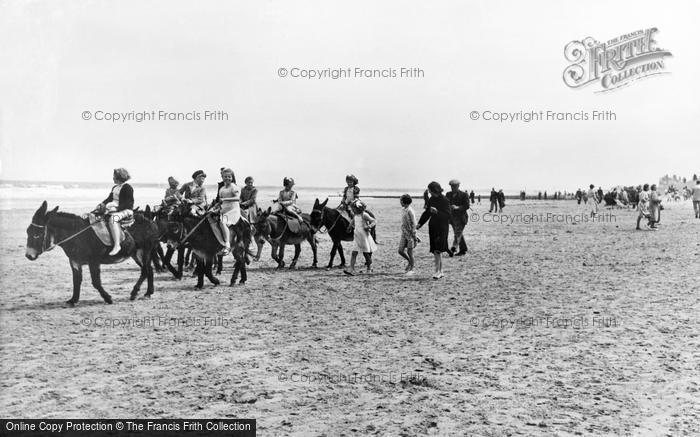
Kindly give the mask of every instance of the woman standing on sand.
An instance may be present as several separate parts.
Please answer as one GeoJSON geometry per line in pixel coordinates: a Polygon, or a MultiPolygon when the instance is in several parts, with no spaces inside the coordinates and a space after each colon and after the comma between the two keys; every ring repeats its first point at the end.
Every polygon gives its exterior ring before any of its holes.
{"type": "Polygon", "coordinates": [[[434,256],[435,272],[432,279],[439,279],[443,277],[442,266],[442,260],[441,253],[449,251],[448,242],[450,211],[450,204],[448,199],[442,194],[443,190],[438,182],[433,181],[428,186],[430,197],[427,202],[427,208],[421,216],[416,229],[420,229],[425,223],[429,221],[429,229],[430,251],[434,256]]]}

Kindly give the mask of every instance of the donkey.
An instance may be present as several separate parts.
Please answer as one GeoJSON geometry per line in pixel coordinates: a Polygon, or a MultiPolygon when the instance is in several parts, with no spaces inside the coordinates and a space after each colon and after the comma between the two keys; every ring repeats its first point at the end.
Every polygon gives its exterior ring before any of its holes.
{"type": "MultiPolygon", "coordinates": [[[[342,263],[336,267],[341,268],[346,267],[344,254],[342,246],[342,241],[354,241],[354,231],[348,228],[349,222],[341,213],[338,209],[327,207],[328,199],[321,203],[316,198],[311,215],[311,225],[318,229],[325,228],[333,243],[328,264],[326,269],[332,269],[334,260],[337,251],[342,263]]],[[[377,242],[375,227],[371,231],[371,235],[377,242]]],[[[374,217],[373,213],[367,212],[374,217]]]]}
{"type": "Polygon", "coordinates": [[[143,281],[147,279],[147,291],[144,297],[150,297],[154,291],[151,257],[158,240],[158,230],[155,224],[138,212],[134,214],[135,222],[128,231],[124,230],[125,236],[121,251],[116,256],[109,256],[111,247],[105,245],[97,236],[89,220],[70,213],[58,212],[58,206],[47,212],[48,206],[45,200],[35,213],[27,230],[27,244],[25,256],[32,262],[41,254],[59,245],[68,257],[73,275],[73,297],[66,302],[69,306],[74,306],[79,302],[82,279],[82,267],[88,264],[93,285],[107,304],[112,304],[112,298],[103,288],[100,276],[100,265],[118,263],[132,257],[141,268],[140,276],[133,288],[130,297],[131,301],[135,299],[143,281]]]}
{"type": "Polygon", "coordinates": [[[312,249],[313,255],[312,269],[317,267],[317,246],[315,238],[316,229],[310,224],[310,216],[307,214],[302,214],[304,222],[299,224],[299,231],[290,229],[289,220],[293,220],[298,224],[298,220],[280,216],[275,214],[271,214],[271,207],[259,214],[255,224],[255,237],[258,249],[254,260],[259,260],[264,242],[267,241],[272,245],[271,256],[278,264],[278,269],[285,268],[284,255],[284,249],[287,244],[294,245],[295,249],[294,257],[289,267],[291,269],[295,269],[301,250],[301,242],[308,241],[312,249]]]}
{"type": "MultiPolygon", "coordinates": [[[[217,256],[221,246],[212,229],[209,222],[209,215],[200,218],[186,215],[182,212],[178,215],[179,219],[168,223],[165,236],[170,247],[179,247],[186,242],[190,245],[196,262],[195,273],[198,279],[195,288],[200,291],[203,287],[203,279],[205,275],[213,285],[219,285],[220,281],[213,276],[212,269],[214,260],[217,256]]],[[[250,225],[242,219],[234,225],[230,225],[232,240],[232,253],[235,259],[234,270],[231,279],[230,286],[234,285],[240,272],[241,278],[240,284],[244,284],[247,279],[247,249],[252,239],[250,225]]]]}
{"type": "MultiPolygon", "coordinates": [[[[169,246],[165,254],[160,244],[157,244],[153,258],[159,257],[164,267],[178,280],[182,279],[185,260],[185,250],[188,245],[182,245],[175,249],[169,246]],[[177,269],[171,264],[172,256],[177,250],[177,269]]],[[[159,242],[167,243],[166,235],[168,228],[168,224],[172,221],[167,210],[162,208],[158,211],[152,210],[148,206],[143,214],[148,218],[155,221],[159,232],[159,242]]]]}

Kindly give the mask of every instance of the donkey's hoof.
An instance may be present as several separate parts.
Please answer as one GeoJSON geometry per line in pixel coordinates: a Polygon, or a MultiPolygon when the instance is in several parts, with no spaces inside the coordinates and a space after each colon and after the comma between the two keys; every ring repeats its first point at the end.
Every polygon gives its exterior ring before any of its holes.
{"type": "Polygon", "coordinates": [[[147,293],[141,298],[144,299],[149,299],[151,298],[153,293],[151,292],[152,293],[147,293]]]}
{"type": "Polygon", "coordinates": [[[311,266],[312,269],[316,269],[318,268],[317,263],[313,263],[311,266]]]}
{"type": "Polygon", "coordinates": [[[220,282],[217,278],[213,278],[213,280],[211,281],[214,286],[215,284],[215,286],[220,284],[220,282]]]}
{"type": "Polygon", "coordinates": [[[72,300],[74,299],[70,299],[66,301],[65,304],[70,307],[75,307],[77,305],[77,301],[72,300]]]}

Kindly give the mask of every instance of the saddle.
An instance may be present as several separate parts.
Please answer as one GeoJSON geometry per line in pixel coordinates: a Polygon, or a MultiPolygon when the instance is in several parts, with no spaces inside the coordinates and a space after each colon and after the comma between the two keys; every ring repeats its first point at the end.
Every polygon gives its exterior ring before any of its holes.
{"type": "Polygon", "coordinates": [[[289,232],[293,234],[298,235],[309,232],[311,228],[309,223],[305,221],[301,221],[296,218],[293,218],[287,215],[281,214],[275,214],[279,219],[285,222],[285,226],[289,232]]]}
{"type": "MultiPolygon", "coordinates": [[[[111,233],[106,224],[104,215],[97,215],[93,213],[89,213],[88,218],[93,231],[103,244],[107,246],[113,246],[113,241],[111,233]]],[[[133,217],[120,221],[120,223],[118,239],[120,243],[126,239],[125,230],[132,225],[135,221],[133,217]]]]}

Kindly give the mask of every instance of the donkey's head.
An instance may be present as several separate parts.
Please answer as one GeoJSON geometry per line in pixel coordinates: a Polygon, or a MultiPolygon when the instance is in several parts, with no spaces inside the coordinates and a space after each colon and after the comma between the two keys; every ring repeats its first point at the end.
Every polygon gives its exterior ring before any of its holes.
{"type": "Polygon", "coordinates": [[[47,212],[48,206],[45,200],[34,214],[31,222],[27,229],[27,240],[25,256],[31,261],[36,260],[41,253],[43,253],[52,242],[53,235],[49,233],[48,227],[50,215],[58,210],[56,206],[52,211],[47,212]]]}

